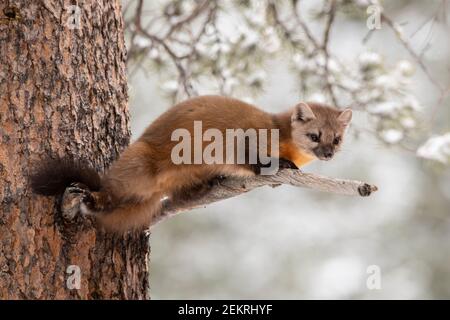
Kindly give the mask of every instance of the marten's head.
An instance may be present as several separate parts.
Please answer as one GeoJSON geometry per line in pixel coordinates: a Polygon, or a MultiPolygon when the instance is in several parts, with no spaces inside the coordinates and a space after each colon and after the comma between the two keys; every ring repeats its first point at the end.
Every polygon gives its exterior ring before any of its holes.
{"type": "Polygon", "coordinates": [[[341,147],[345,131],[352,118],[352,111],[349,109],[341,110],[323,105],[312,103],[299,103],[295,107],[291,117],[292,135],[293,142],[301,149],[307,153],[322,160],[330,160],[341,147]]]}

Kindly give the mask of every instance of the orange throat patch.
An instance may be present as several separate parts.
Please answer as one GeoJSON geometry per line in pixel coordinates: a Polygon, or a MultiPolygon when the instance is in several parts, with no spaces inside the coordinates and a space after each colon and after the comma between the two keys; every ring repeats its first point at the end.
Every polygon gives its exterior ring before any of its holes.
{"type": "Polygon", "coordinates": [[[282,143],[280,146],[280,158],[283,158],[291,161],[299,168],[307,164],[316,159],[314,156],[308,154],[299,148],[295,146],[292,142],[287,142],[289,143],[282,143]]]}

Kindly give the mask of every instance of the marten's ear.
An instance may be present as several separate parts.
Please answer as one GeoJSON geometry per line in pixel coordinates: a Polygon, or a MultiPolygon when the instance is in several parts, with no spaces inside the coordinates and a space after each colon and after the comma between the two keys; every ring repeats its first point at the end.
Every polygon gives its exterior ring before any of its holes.
{"type": "Polygon", "coordinates": [[[351,122],[352,116],[352,110],[348,108],[342,111],[338,117],[338,120],[343,124],[346,126],[351,122]]]}
{"type": "Polygon", "coordinates": [[[291,120],[292,122],[299,121],[306,122],[315,119],[316,117],[308,104],[302,102],[298,104],[294,107],[293,115],[292,113],[291,120]]]}

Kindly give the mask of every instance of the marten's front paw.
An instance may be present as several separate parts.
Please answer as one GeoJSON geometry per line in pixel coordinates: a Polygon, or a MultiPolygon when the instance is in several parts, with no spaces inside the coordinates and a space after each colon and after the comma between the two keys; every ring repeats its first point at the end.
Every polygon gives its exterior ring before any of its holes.
{"type": "Polygon", "coordinates": [[[373,192],[377,190],[377,188],[366,183],[365,183],[358,187],[358,191],[360,195],[360,196],[365,197],[370,196],[372,192],[373,192]]]}
{"type": "Polygon", "coordinates": [[[280,158],[279,161],[279,168],[282,169],[294,169],[298,170],[299,169],[292,161],[282,158],[280,158]]]}
{"type": "Polygon", "coordinates": [[[89,207],[93,207],[95,203],[95,200],[92,194],[88,188],[88,187],[81,183],[72,183],[67,189],[68,192],[72,194],[80,194],[81,196],[81,201],[89,207]]]}
{"type": "Polygon", "coordinates": [[[208,181],[208,185],[211,187],[218,186],[225,180],[226,180],[227,177],[223,175],[217,175],[208,181]]]}

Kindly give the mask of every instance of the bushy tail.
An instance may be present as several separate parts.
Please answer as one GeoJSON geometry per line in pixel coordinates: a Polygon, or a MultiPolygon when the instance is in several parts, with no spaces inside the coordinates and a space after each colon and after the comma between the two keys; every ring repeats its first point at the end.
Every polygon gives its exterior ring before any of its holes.
{"type": "Polygon", "coordinates": [[[101,180],[99,174],[85,163],[82,161],[78,161],[68,158],[64,158],[62,159],[50,159],[43,161],[34,168],[34,170],[29,179],[30,184],[33,191],[35,193],[48,196],[62,194],[71,183],[77,182],[86,185],[90,191],[99,191],[101,184],[101,180]]]}

